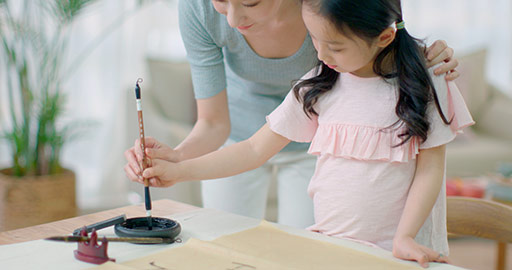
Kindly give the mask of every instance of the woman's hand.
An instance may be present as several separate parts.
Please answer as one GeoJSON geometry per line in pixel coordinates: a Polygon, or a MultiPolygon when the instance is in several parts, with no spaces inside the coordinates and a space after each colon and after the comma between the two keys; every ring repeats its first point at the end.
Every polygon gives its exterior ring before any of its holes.
{"type": "Polygon", "coordinates": [[[417,261],[422,267],[426,268],[430,265],[427,263],[432,262],[449,263],[449,259],[448,257],[429,248],[416,243],[412,237],[404,236],[400,237],[395,237],[393,241],[393,248],[392,252],[394,256],[400,259],[413,261],[417,261]]]}
{"type": "MultiPolygon", "coordinates": [[[[125,172],[128,178],[133,181],[143,183],[142,178],[142,170],[141,166],[143,157],[142,152],[140,145],[140,139],[137,139],[134,144],[134,146],[125,151],[124,155],[128,163],[124,167],[125,172]]],[[[173,162],[179,162],[179,157],[178,153],[168,146],[162,143],[151,137],[146,137],[145,140],[146,155],[148,159],[149,167],[152,163],[152,159],[156,158],[173,162]]]]}
{"type": "Polygon", "coordinates": [[[446,45],[448,44],[443,40],[437,40],[426,50],[427,66],[430,67],[440,63],[445,62],[446,63],[434,70],[434,74],[439,75],[446,73],[445,80],[451,81],[459,77],[460,74],[454,69],[458,66],[458,61],[453,58],[454,50],[446,45]]]}

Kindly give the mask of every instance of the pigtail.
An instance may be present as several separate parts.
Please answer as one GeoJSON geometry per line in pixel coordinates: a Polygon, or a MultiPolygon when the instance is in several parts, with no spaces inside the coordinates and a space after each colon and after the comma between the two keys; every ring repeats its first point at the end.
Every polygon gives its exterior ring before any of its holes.
{"type": "MultiPolygon", "coordinates": [[[[425,141],[430,127],[430,123],[427,114],[428,104],[433,100],[440,116],[445,124],[450,124],[442,112],[433,82],[426,66],[425,55],[426,50],[423,41],[415,38],[410,35],[405,28],[397,29],[395,40],[378,55],[374,64],[374,72],[379,75],[388,78],[397,78],[399,95],[395,110],[396,114],[400,119],[392,125],[398,128],[404,124],[406,125],[406,131],[398,136],[403,138],[402,142],[396,146],[404,144],[413,136],[417,136],[421,141],[425,141]],[[385,73],[382,69],[382,64],[386,55],[391,55],[394,67],[392,73],[385,73]]],[[[400,19],[397,23],[401,23],[401,15],[400,19]]]]}
{"type": "Polygon", "coordinates": [[[303,103],[303,111],[310,119],[312,115],[318,115],[318,113],[314,110],[314,106],[318,100],[321,95],[331,90],[339,77],[339,73],[332,69],[326,66],[323,62],[319,61],[316,67],[315,73],[318,75],[309,79],[298,81],[293,88],[294,94],[298,101],[303,103]],[[302,88],[307,89],[302,96],[301,95],[300,91],[302,88]]]}

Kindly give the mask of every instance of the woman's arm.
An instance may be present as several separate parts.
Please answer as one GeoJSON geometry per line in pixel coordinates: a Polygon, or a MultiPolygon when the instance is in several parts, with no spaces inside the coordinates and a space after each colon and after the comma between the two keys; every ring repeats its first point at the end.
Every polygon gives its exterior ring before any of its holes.
{"type": "Polygon", "coordinates": [[[263,127],[250,138],[246,140],[197,158],[185,160],[178,163],[174,163],[163,160],[153,158],[153,162],[152,167],[148,168],[143,172],[143,176],[150,179],[151,186],[164,187],[171,186],[178,182],[196,180],[201,180],[225,177],[234,175],[257,168],[263,164],[288,144],[290,140],[272,131],[266,123],[263,127]]]}
{"type": "MultiPolygon", "coordinates": [[[[150,160],[150,164],[152,158],[157,159],[161,159],[174,162],[178,162],[183,160],[200,156],[218,149],[228,138],[230,131],[230,124],[229,113],[226,94],[226,89],[220,93],[210,98],[202,99],[197,100],[197,106],[198,118],[192,130],[186,138],[174,149],[150,137],[146,138],[145,144],[146,153],[150,160]]],[[[141,174],[142,173],[140,165],[142,161],[142,151],[140,145],[140,139],[136,139],[133,147],[125,151],[124,155],[128,162],[124,168],[127,176],[133,181],[138,181],[142,179],[141,174]]]]}
{"type": "Polygon", "coordinates": [[[416,243],[414,239],[430,213],[440,192],[443,181],[445,165],[445,145],[442,146],[420,150],[417,159],[417,166],[416,171],[406,202],[393,242],[393,255],[401,259],[418,261],[421,266],[427,267],[429,261],[447,262],[447,257],[439,257],[439,253],[416,243]]]}
{"type": "Polygon", "coordinates": [[[198,118],[191,132],[174,150],[174,158],[168,160],[175,162],[197,157],[216,150],[226,141],[230,133],[230,120],[229,113],[226,90],[223,91],[211,98],[197,100],[197,112],[198,118]]]}

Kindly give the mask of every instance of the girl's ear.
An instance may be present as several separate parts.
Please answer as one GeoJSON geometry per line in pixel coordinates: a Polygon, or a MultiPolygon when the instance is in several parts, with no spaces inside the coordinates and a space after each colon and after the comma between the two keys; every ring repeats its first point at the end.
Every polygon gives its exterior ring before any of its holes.
{"type": "Polygon", "coordinates": [[[387,47],[395,38],[396,34],[396,30],[394,28],[390,27],[388,27],[381,33],[377,39],[377,46],[383,48],[387,47]]]}

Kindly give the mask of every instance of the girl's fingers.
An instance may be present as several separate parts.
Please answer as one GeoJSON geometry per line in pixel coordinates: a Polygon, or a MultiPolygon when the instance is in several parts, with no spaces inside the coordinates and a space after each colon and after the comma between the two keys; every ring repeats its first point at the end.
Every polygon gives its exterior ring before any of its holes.
{"type": "Polygon", "coordinates": [[[425,268],[428,267],[429,258],[428,254],[422,251],[421,249],[417,248],[413,248],[412,250],[406,251],[399,251],[399,253],[395,256],[401,259],[412,261],[416,261],[420,266],[425,268]]]}
{"type": "Polygon", "coordinates": [[[167,187],[167,185],[165,185],[165,183],[157,178],[151,178],[150,181],[151,186],[156,187],[167,187]]]}
{"type": "Polygon", "coordinates": [[[426,247],[423,246],[422,248],[424,253],[427,254],[429,261],[443,263],[449,263],[449,258],[443,254],[426,247]]]}
{"type": "Polygon", "coordinates": [[[150,178],[149,181],[149,185],[152,187],[158,187],[158,183],[156,179],[154,178],[150,178]]]}
{"type": "Polygon", "coordinates": [[[158,162],[155,160],[152,167],[149,167],[144,170],[142,174],[143,177],[148,179],[155,178],[159,178],[160,180],[160,176],[162,175],[162,170],[163,166],[159,166],[158,162]]]}
{"type": "Polygon", "coordinates": [[[449,265],[450,261],[449,257],[442,254],[443,253],[438,253],[437,257],[431,261],[442,263],[448,263],[449,265]]]}
{"type": "Polygon", "coordinates": [[[411,259],[418,262],[418,263],[421,267],[426,268],[429,266],[429,257],[427,254],[420,251],[413,253],[411,259]]]}

